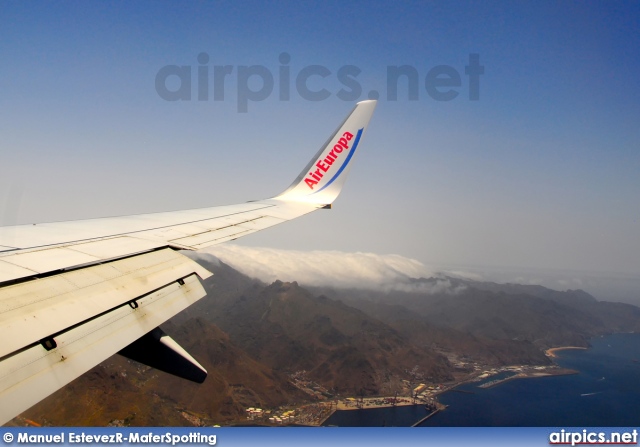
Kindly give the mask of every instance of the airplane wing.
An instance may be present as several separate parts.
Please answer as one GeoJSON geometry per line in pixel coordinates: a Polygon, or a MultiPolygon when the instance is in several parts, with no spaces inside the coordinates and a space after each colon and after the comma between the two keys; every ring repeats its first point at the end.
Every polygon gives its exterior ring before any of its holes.
{"type": "Polygon", "coordinates": [[[117,352],[174,374],[200,382],[207,376],[204,368],[174,341],[160,330],[158,326],[206,295],[200,281],[212,274],[178,251],[195,250],[238,238],[323,208],[328,208],[339,194],[376,105],[376,101],[364,101],[359,103],[329,138],[287,190],[272,198],[234,205],[172,212],[66,222],[0,227],[0,423],[1,425],[117,352]]]}

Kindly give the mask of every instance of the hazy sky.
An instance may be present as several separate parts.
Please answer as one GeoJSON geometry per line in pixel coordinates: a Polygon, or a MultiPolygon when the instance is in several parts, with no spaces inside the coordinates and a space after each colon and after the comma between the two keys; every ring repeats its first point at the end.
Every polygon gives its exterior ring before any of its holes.
{"type": "MultiPolygon", "coordinates": [[[[253,2],[46,2],[1,2],[0,7],[0,224],[10,224],[151,212],[239,202],[271,196],[286,188],[355,103],[338,98],[340,68],[351,65],[361,71],[350,79],[361,87],[360,100],[376,89],[381,98],[343,193],[331,211],[323,211],[238,241],[243,245],[302,250],[334,250],[402,255],[430,265],[498,266],[640,275],[640,2],[339,2],[277,2],[267,7],[253,2]],[[242,94],[241,66],[262,65],[274,78],[274,89],[263,101],[249,102],[246,113],[239,113],[238,93],[242,94]],[[166,65],[191,66],[191,100],[167,101],[156,90],[156,76],[166,65]],[[388,100],[387,66],[413,66],[419,77],[417,100],[409,100],[405,78],[398,84],[398,100],[388,100]],[[309,90],[327,89],[329,99],[310,102],[295,89],[298,75],[311,65],[320,65],[330,74],[308,78],[309,90]],[[459,93],[450,101],[439,101],[427,92],[430,71],[444,64],[453,87],[437,87],[459,93]],[[472,54],[480,55],[479,100],[470,100],[470,76],[464,72],[472,54]],[[214,101],[214,68],[232,65],[221,101],[214,101]],[[209,99],[200,101],[199,66],[208,67],[209,99]],[[280,100],[282,82],[289,86],[289,101],[280,100]],[[207,64],[197,62],[200,52],[209,55],[207,64]],[[283,67],[289,71],[289,83],[279,74],[283,67]]],[[[168,90],[177,90],[181,83],[175,75],[164,82],[168,90]]],[[[263,86],[256,75],[247,84],[256,92],[263,86]]]]}

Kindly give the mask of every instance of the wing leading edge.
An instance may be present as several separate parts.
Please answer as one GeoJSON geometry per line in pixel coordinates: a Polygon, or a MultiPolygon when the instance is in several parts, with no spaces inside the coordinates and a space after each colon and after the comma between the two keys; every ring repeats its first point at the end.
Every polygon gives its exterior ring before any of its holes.
{"type": "Polygon", "coordinates": [[[200,281],[212,274],[177,250],[195,250],[238,238],[329,206],[340,193],[377,101],[359,102],[285,192],[272,198],[235,205],[154,214],[6,227],[0,227],[0,341],[0,424],[4,423],[112,355],[118,352],[166,371],[200,382],[207,376],[204,368],[167,335],[161,332],[158,326],[206,295],[200,281]]]}

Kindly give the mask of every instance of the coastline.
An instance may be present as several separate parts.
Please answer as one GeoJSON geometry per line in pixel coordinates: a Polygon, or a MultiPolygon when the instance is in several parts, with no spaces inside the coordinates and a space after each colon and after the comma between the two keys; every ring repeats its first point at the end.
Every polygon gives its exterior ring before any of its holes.
{"type": "MultiPolygon", "coordinates": [[[[513,370],[515,374],[487,381],[476,386],[484,389],[498,386],[506,382],[518,379],[529,379],[579,374],[580,372],[573,369],[561,367],[553,361],[553,365],[525,366],[508,366],[485,371],[481,375],[478,371],[463,379],[448,384],[440,389],[430,391],[428,396],[415,397],[407,396],[372,396],[363,398],[345,397],[295,408],[296,418],[288,423],[306,426],[321,426],[337,412],[359,410],[364,410],[411,406],[432,406],[426,420],[448,407],[437,400],[438,396],[448,392],[463,392],[474,394],[474,391],[462,391],[457,389],[459,386],[480,381],[498,373],[513,370]]],[[[570,346],[562,346],[548,349],[544,351],[548,358],[554,359],[559,357],[558,352],[563,350],[574,349],[588,350],[588,347],[570,346]]]]}
{"type": "MultiPolygon", "coordinates": [[[[327,415],[321,419],[309,425],[317,426],[321,426],[337,411],[343,411],[364,410],[386,408],[419,405],[430,405],[433,407],[427,416],[412,425],[416,426],[435,415],[441,411],[446,409],[447,405],[437,401],[437,397],[442,394],[449,392],[465,392],[473,394],[475,392],[457,390],[456,388],[461,385],[478,381],[476,376],[461,381],[451,385],[432,394],[429,402],[422,399],[412,399],[406,396],[388,397],[373,397],[361,398],[359,406],[355,398],[347,398],[338,400],[327,415]]],[[[580,374],[578,371],[572,369],[557,367],[557,366],[552,369],[544,370],[531,370],[519,373],[508,377],[487,382],[479,386],[479,388],[492,388],[508,381],[519,379],[528,379],[580,374]]]]}
{"type": "Polygon", "coordinates": [[[640,383],[637,379],[640,371],[640,334],[617,333],[589,338],[589,348],[578,351],[555,352],[556,358],[546,357],[563,367],[580,373],[556,379],[510,382],[503,391],[492,387],[489,393],[477,392],[477,397],[466,398],[463,394],[452,394],[442,398],[442,402],[450,405],[447,411],[440,413],[432,422],[425,422],[422,426],[490,426],[498,421],[507,426],[618,426],[637,423],[640,405],[640,383]]]}
{"type": "Polygon", "coordinates": [[[574,349],[578,349],[585,350],[589,348],[587,347],[567,346],[563,347],[558,347],[547,349],[545,352],[546,355],[551,358],[555,358],[557,357],[556,352],[564,350],[574,349]]]}
{"type": "MultiPolygon", "coordinates": [[[[593,349],[597,351],[604,346],[606,350],[612,349],[613,341],[609,342],[600,343],[594,340],[594,345],[589,347],[571,346],[563,346],[551,348],[544,351],[547,356],[552,362],[552,366],[504,367],[500,369],[513,371],[515,374],[505,377],[502,375],[495,376],[496,372],[505,372],[498,369],[482,371],[482,380],[478,380],[480,371],[465,380],[461,380],[454,384],[449,384],[443,389],[437,391],[430,395],[431,399],[435,399],[443,393],[454,392],[459,392],[471,394],[482,393],[479,389],[476,391],[473,386],[471,388],[467,387],[462,390],[457,390],[456,387],[474,382],[480,382],[475,385],[482,389],[493,388],[507,382],[517,379],[525,379],[549,377],[567,375],[578,375],[582,372],[576,367],[570,368],[565,366],[561,366],[556,363],[556,359],[561,361],[563,356],[560,351],[571,349],[579,349],[586,351],[593,349]]],[[[564,404],[569,405],[574,409],[565,413],[547,405],[543,405],[534,399],[532,400],[534,410],[538,406],[540,410],[539,414],[534,411],[532,413],[535,420],[544,421],[536,423],[548,425],[550,420],[569,418],[566,420],[572,420],[567,415],[571,413],[576,412],[585,417],[594,417],[590,413],[595,405],[602,405],[594,398],[590,398],[589,405],[586,405],[585,396],[590,396],[592,391],[595,394],[600,394],[599,390],[609,382],[600,382],[606,376],[609,380],[609,375],[602,372],[598,372],[597,377],[602,376],[602,379],[598,379],[595,384],[588,381],[589,377],[575,380],[579,381],[566,382],[563,388],[558,390],[558,395],[562,397],[564,404]],[[584,387],[585,385],[584,380],[587,380],[588,389],[584,387]],[[551,413],[554,419],[549,419],[551,413]],[[563,390],[569,389],[568,393],[563,390]]],[[[452,418],[460,417],[462,421],[467,421],[467,416],[459,412],[449,415],[447,411],[443,412],[441,410],[432,412],[429,417],[440,414],[445,414],[444,424],[452,423],[452,418]]],[[[621,364],[626,367],[625,371],[629,369],[628,362],[640,363],[637,359],[640,358],[639,348],[634,351],[630,351],[624,358],[621,364]]],[[[361,404],[360,408],[365,410],[373,407],[366,405],[368,399],[364,399],[364,405],[361,404]]],[[[353,400],[347,404],[352,409],[360,409],[354,404],[353,400]]],[[[532,385],[534,388],[539,390],[543,385],[532,385]]],[[[460,401],[456,400],[456,407],[459,407],[460,401]]],[[[557,387],[558,383],[552,382],[553,387],[557,387]]],[[[634,369],[639,366],[631,364],[634,369]]],[[[439,402],[440,405],[445,406],[444,402],[439,402]]],[[[556,393],[551,398],[556,399],[556,393]]],[[[619,414],[614,417],[624,417],[619,414]]],[[[478,404],[471,402],[471,406],[478,404]]],[[[418,421],[418,425],[425,421],[418,421]]],[[[614,346],[619,348],[620,343],[614,346]]],[[[616,351],[619,357],[621,352],[616,351]]],[[[377,407],[387,405],[374,405],[377,407]]],[[[398,400],[403,399],[398,395],[398,400]]],[[[409,402],[403,402],[406,406],[409,402]]],[[[449,404],[452,402],[444,400],[449,404]]],[[[498,397],[502,398],[498,393],[498,397]]]]}
{"type": "Polygon", "coordinates": [[[566,375],[572,375],[579,374],[579,371],[574,370],[566,368],[561,368],[548,372],[522,373],[511,376],[501,379],[494,380],[478,386],[481,388],[491,388],[511,380],[520,379],[525,379],[538,378],[559,376],[566,375]]]}

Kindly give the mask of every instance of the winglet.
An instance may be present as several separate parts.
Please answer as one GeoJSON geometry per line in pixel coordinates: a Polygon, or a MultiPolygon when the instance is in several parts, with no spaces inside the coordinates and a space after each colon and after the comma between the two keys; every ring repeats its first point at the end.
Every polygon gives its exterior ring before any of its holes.
{"type": "Polygon", "coordinates": [[[353,110],[311,160],[287,190],[274,198],[276,199],[297,201],[327,205],[332,203],[339,194],[343,186],[352,163],[353,157],[361,141],[377,103],[374,99],[358,102],[353,110]]]}

